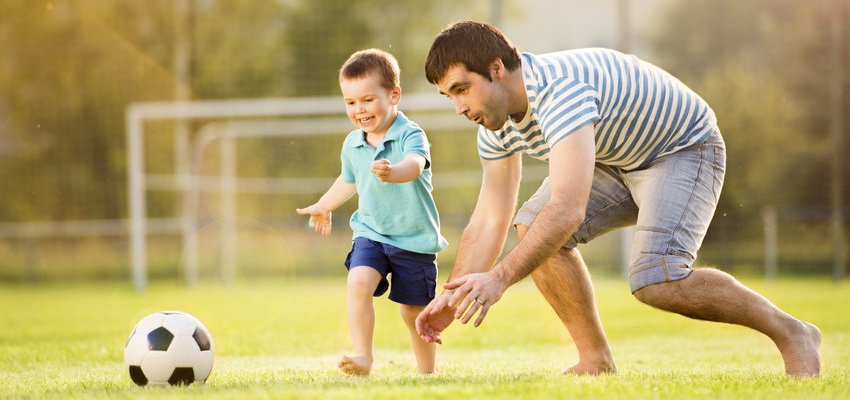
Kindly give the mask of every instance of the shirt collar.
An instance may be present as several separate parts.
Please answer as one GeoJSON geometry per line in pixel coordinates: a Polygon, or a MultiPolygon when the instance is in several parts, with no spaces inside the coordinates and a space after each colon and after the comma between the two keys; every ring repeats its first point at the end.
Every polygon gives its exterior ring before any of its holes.
{"type": "Polygon", "coordinates": [[[537,73],[534,56],[530,53],[522,53],[521,58],[521,67],[523,74],[523,82],[530,102],[536,101],[537,94],[540,84],[537,73]]]}
{"type": "MultiPolygon", "coordinates": [[[[385,148],[384,144],[390,141],[398,140],[404,131],[403,127],[407,125],[408,119],[401,111],[397,111],[397,115],[395,120],[388,130],[386,135],[385,135],[379,148],[380,149],[385,148]]],[[[352,147],[370,146],[365,139],[365,132],[361,129],[357,129],[358,135],[356,135],[356,139],[351,142],[352,147]]]]}

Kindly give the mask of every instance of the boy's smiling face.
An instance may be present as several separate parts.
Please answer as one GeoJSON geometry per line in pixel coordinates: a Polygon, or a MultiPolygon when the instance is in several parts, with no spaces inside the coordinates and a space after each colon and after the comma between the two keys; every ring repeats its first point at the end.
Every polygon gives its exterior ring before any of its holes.
{"type": "Polygon", "coordinates": [[[351,79],[347,78],[340,79],[340,86],[346,106],[346,113],[353,124],[369,134],[380,135],[386,134],[395,119],[397,106],[400,100],[401,91],[399,87],[388,89],[382,86],[376,73],[370,73],[365,76],[351,79]]]}

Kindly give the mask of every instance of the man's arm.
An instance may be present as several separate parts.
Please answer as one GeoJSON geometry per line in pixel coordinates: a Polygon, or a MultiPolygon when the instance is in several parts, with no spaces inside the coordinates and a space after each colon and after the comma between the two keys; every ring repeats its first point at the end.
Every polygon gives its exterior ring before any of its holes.
{"type": "MultiPolygon", "coordinates": [[[[476,206],[469,223],[462,234],[451,276],[455,278],[471,273],[490,270],[498,257],[504,244],[515,206],[521,177],[521,154],[516,154],[505,159],[486,161],[482,161],[484,171],[481,188],[476,206]]],[[[452,291],[448,289],[431,301],[416,319],[416,328],[421,338],[428,342],[442,343],[440,333],[451,324],[454,319],[455,309],[448,304],[452,291]]]]}
{"type": "Polygon", "coordinates": [[[470,273],[489,271],[493,267],[504,245],[516,205],[521,178],[521,154],[518,153],[506,158],[497,160],[482,160],[483,174],[482,183],[477,203],[469,222],[462,234],[456,255],[454,266],[449,278],[451,280],[470,273]]]}
{"type": "Polygon", "coordinates": [[[549,179],[551,198],[537,216],[524,238],[494,269],[494,273],[509,286],[530,274],[535,268],[552,255],[574,234],[584,219],[591,188],[595,166],[594,127],[589,123],[555,145],[550,152],[549,167],[549,179]]]}
{"type": "Polygon", "coordinates": [[[577,229],[583,221],[591,188],[595,166],[594,128],[592,124],[587,124],[554,145],[550,151],[549,166],[549,181],[551,196],[547,203],[537,216],[525,236],[509,254],[488,273],[468,275],[448,283],[444,286],[449,289],[456,289],[450,302],[450,306],[457,306],[455,317],[467,322],[480,308],[481,312],[474,326],[479,325],[492,305],[499,300],[504,290],[529,274],[540,264],[555,253],[577,229]]]}

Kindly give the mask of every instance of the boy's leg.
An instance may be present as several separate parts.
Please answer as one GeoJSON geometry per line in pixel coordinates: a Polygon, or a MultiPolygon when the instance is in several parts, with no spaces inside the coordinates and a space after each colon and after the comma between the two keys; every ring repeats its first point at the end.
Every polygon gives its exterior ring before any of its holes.
{"type": "Polygon", "coordinates": [[[348,276],[347,291],[347,315],[354,351],[354,355],[343,355],[338,363],[338,367],[345,373],[357,375],[366,375],[370,373],[373,357],[372,349],[375,318],[373,303],[373,295],[382,277],[378,271],[370,267],[364,266],[356,266],[350,268],[348,276]]]}
{"type": "Polygon", "coordinates": [[[427,374],[433,373],[435,369],[436,343],[428,343],[421,339],[416,330],[415,323],[415,319],[424,308],[424,306],[417,306],[402,304],[400,306],[401,316],[407,327],[410,335],[411,346],[416,358],[418,368],[420,373],[427,374]]]}
{"type": "Polygon", "coordinates": [[[401,316],[408,329],[411,342],[411,346],[416,358],[419,372],[425,374],[433,373],[435,368],[436,343],[427,343],[420,338],[416,330],[415,321],[418,315],[435,296],[437,272],[436,254],[429,254],[412,252],[390,245],[383,245],[390,261],[392,280],[389,299],[400,304],[400,310],[401,316]]]}

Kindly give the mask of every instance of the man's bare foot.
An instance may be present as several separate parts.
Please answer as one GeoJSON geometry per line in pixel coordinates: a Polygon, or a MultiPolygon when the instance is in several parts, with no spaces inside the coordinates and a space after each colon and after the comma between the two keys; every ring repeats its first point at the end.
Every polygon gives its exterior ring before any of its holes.
{"type": "Polygon", "coordinates": [[[369,376],[372,364],[372,358],[364,355],[352,355],[354,356],[343,355],[337,363],[338,368],[343,372],[350,375],[369,376]]]}
{"type": "Polygon", "coordinates": [[[782,355],[784,361],[786,374],[795,377],[811,377],[818,376],[820,372],[820,355],[819,348],[821,340],[821,332],[816,326],[807,322],[794,320],[789,331],[789,339],[782,344],[776,343],[782,355]]]}
{"type": "Polygon", "coordinates": [[[575,365],[563,371],[562,374],[567,375],[589,375],[612,374],[617,372],[615,364],[612,362],[588,363],[580,362],[575,365]]]}

